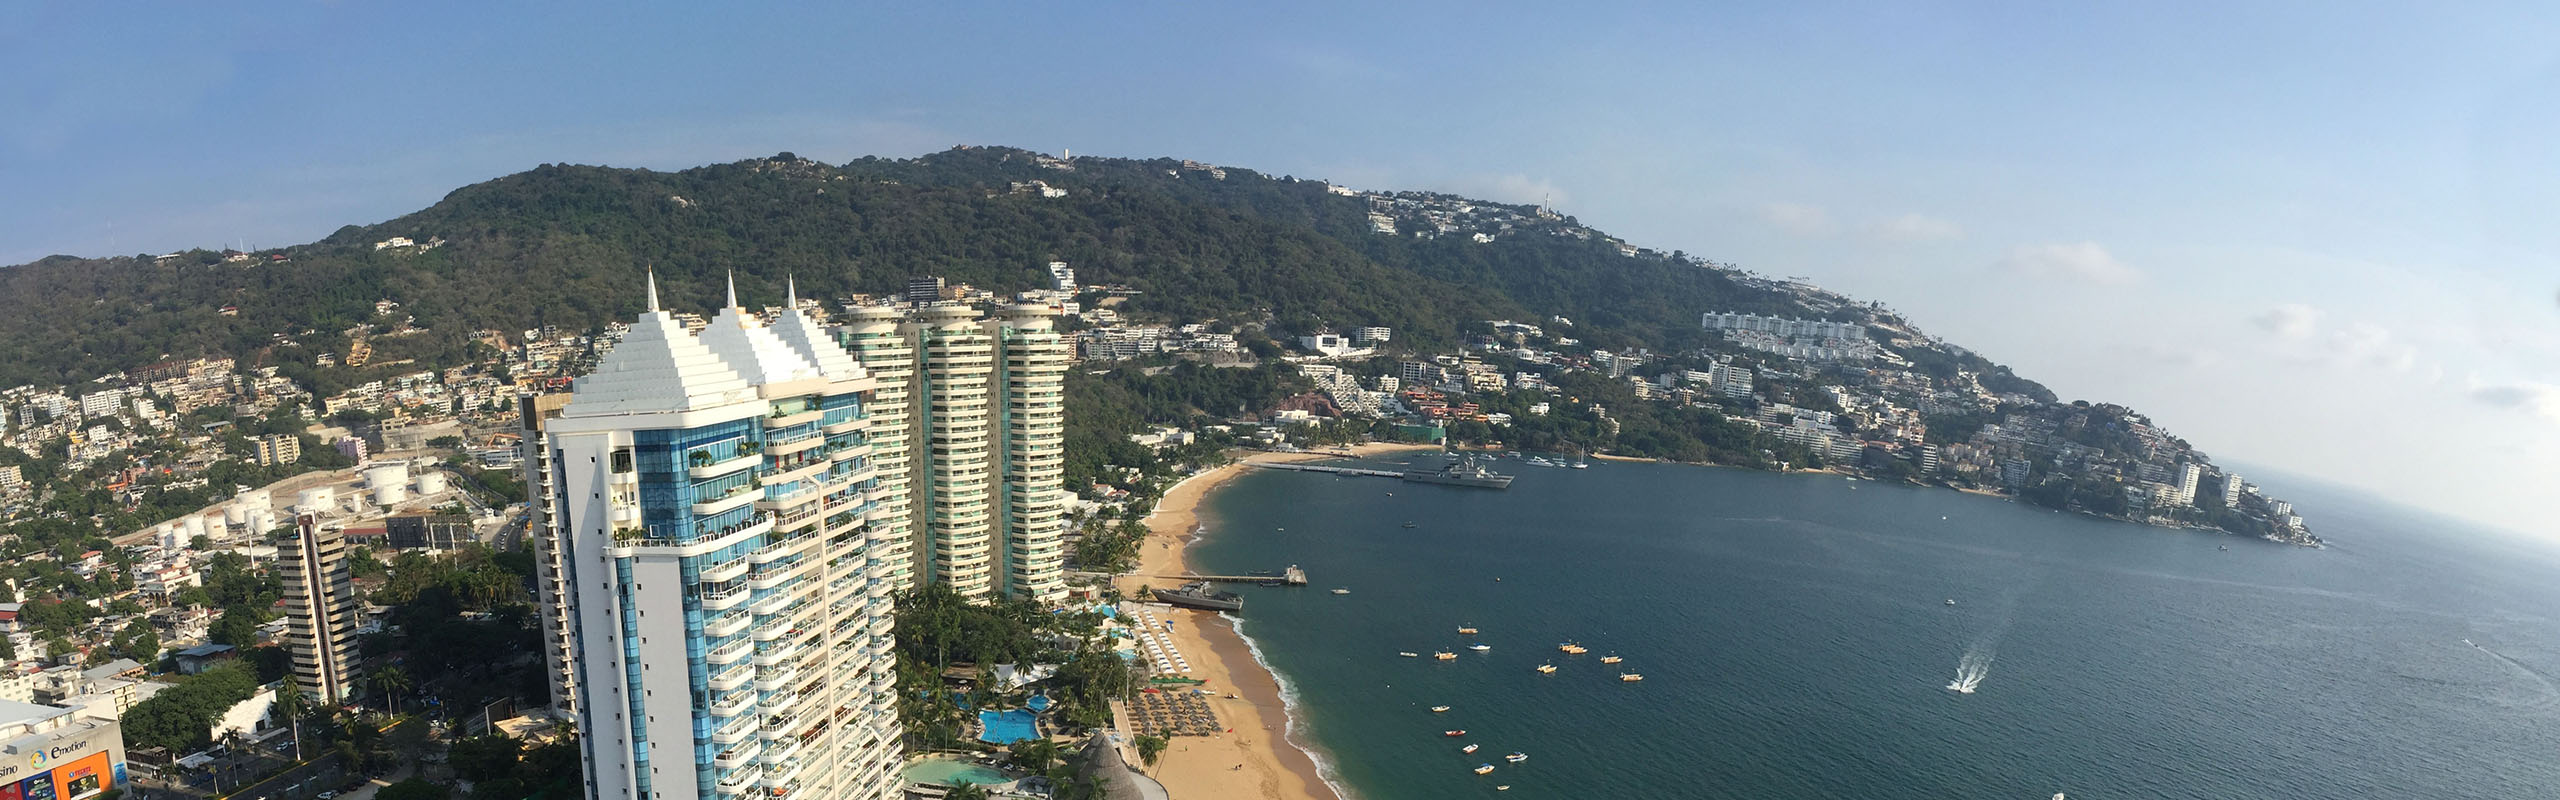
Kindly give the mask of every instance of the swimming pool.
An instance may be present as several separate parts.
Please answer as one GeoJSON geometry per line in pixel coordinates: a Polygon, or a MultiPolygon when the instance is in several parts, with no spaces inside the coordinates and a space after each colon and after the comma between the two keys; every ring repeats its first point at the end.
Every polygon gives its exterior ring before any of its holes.
{"type": "Polygon", "coordinates": [[[982,741],[1001,745],[1027,739],[1039,738],[1036,722],[1036,716],[1033,712],[1018,709],[1004,712],[983,711],[978,714],[984,730],[978,738],[982,741]]]}
{"type": "Polygon", "coordinates": [[[1012,779],[999,770],[961,760],[945,758],[930,758],[907,766],[901,773],[904,780],[913,783],[929,783],[955,787],[959,781],[992,788],[1010,784],[1012,779]]]}

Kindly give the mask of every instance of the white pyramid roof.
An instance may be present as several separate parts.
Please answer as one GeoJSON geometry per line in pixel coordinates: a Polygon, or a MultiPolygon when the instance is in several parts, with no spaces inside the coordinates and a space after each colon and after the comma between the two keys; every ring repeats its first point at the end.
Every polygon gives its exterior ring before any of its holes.
{"type": "Polygon", "coordinates": [[[867,373],[824,329],[798,308],[795,281],[790,290],[784,311],[771,326],[772,333],[798,355],[811,364],[829,381],[840,381],[866,377],[867,373]]]}
{"type": "Polygon", "coordinates": [[[737,303],[732,280],[728,306],[720,310],[701,335],[701,343],[750,384],[760,385],[822,377],[816,365],[796,352],[763,323],[747,313],[737,303]]]}
{"type": "Polygon", "coordinates": [[[572,400],[561,412],[566,416],[689,411],[756,400],[753,388],[694,337],[669,313],[655,308],[655,292],[652,284],[652,310],[642,315],[613,349],[604,356],[594,372],[575,381],[572,400]]]}

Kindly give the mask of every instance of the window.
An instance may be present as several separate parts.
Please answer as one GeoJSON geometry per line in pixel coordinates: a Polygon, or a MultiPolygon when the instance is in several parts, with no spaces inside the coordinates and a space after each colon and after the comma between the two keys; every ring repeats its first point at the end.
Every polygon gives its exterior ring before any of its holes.
{"type": "Polygon", "coordinates": [[[631,473],[634,469],[633,454],[629,448],[612,450],[611,457],[610,471],[617,474],[631,473]]]}

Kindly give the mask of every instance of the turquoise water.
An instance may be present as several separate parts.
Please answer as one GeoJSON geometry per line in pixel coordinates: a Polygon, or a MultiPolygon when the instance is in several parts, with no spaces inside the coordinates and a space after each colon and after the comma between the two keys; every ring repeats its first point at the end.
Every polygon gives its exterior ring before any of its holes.
{"type": "Polygon", "coordinates": [[[980,711],[979,716],[983,730],[978,738],[982,741],[1000,745],[1028,739],[1038,738],[1036,715],[1031,711],[1018,709],[1007,711],[980,711]]]}
{"type": "Polygon", "coordinates": [[[975,785],[995,785],[1009,783],[1012,779],[996,769],[953,759],[935,758],[918,762],[905,768],[901,775],[906,781],[930,783],[952,786],[963,780],[975,785]]]}
{"type": "Polygon", "coordinates": [[[1315,589],[1237,587],[1249,598],[1242,628],[1292,688],[1308,740],[1360,800],[1460,797],[2043,798],[2504,798],[2560,795],[2560,624],[2560,561],[2548,550],[2308,484],[2280,486],[2337,545],[2320,551],[2059,515],[1991,498],[1814,476],[1616,462],[1568,471],[1504,462],[1520,479],[1508,493],[1277,471],[1244,476],[1212,499],[1197,559],[1214,573],[1305,565],[1315,589]],[[1971,695],[1948,690],[1969,664],[1977,682],[1971,695]],[[1591,648],[1583,657],[1556,651],[1568,638],[1591,648]],[[1640,684],[1617,681],[1618,668],[1643,673],[1640,684]]]}

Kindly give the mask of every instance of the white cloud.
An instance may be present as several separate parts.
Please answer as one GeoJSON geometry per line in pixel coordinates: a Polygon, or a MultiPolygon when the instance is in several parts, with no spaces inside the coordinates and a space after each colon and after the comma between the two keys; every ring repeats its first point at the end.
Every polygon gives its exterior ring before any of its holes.
{"type": "Polygon", "coordinates": [[[2252,318],[2252,322],[2285,340],[2306,340],[2316,332],[2322,312],[2318,309],[2300,303],[2286,303],[2278,306],[2263,314],[2252,318]]]}
{"type": "Polygon", "coordinates": [[[2408,371],[2416,365],[2417,353],[2414,347],[2397,341],[2390,330],[2379,325],[2360,321],[2331,332],[2327,338],[2327,344],[2333,357],[2345,364],[2381,367],[2398,371],[2408,371]]]}
{"type": "Polygon", "coordinates": [[[2119,261],[2096,242],[2017,245],[1993,265],[1995,269],[2029,276],[2062,278],[2103,285],[2128,285],[2138,282],[2142,276],[2140,271],[2119,261]]]}
{"type": "MultiPolygon", "coordinates": [[[[2323,328],[2324,311],[2301,303],[2285,303],[2250,318],[2251,322],[2279,340],[2275,352],[2286,359],[2306,363],[2323,363],[2354,369],[2380,369],[2408,373],[2420,367],[2419,348],[2400,339],[2390,328],[2368,321],[2354,321],[2332,328],[2323,328]]],[[[2442,366],[2430,365],[2421,374],[2425,383],[2434,383],[2442,378],[2442,366]]]]}
{"type": "Polygon", "coordinates": [[[2493,407],[2526,412],[2554,423],[2560,423],[2560,386],[2537,382],[2526,381],[2513,384],[2475,386],[2470,392],[2471,399],[2493,407]]]}
{"type": "Polygon", "coordinates": [[[1910,213],[1875,222],[1867,226],[1868,232],[1875,237],[1889,241],[1902,242],[1929,242],[1958,240],[1964,237],[1964,229],[1954,221],[1914,213],[1910,213]]]}
{"type": "Polygon", "coordinates": [[[1813,236],[1828,235],[1838,228],[1827,212],[1820,207],[1802,204],[1781,202],[1768,205],[1761,211],[1764,220],[1788,233],[1799,236],[1813,236]]]}

